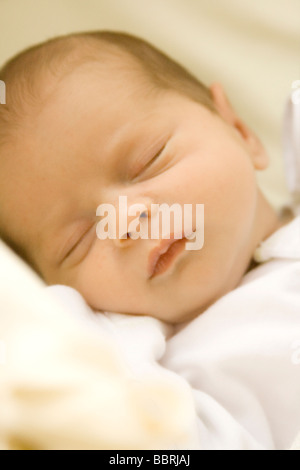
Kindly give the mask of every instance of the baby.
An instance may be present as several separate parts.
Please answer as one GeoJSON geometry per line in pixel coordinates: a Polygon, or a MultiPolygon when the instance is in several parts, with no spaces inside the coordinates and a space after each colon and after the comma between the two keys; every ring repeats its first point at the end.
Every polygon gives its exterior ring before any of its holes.
{"type": "Polygon", "coordinates": [[[144,41],[125,34],[102,32],[90,32],[57,38],[27,50],[9,61],[0,72],[0,79],[5,82],[7,91],[6,104],[0,107],[0,230],[2,238],[33,267],[48,284],[63,284],[76,288],[93,309],[152,316],[167,322],[177,323],[193,319],[219,298],[236,287],[245,273],[253,267],[252,257],[256,246],[287,222],[278,216],[257,186],[255,171],[267,168],[268,158],[259,140],[234,112],[220,84],[216,83],[207,88],[180,66],[144,41]],[[165,268],[149,274],[149,258],[160,242],[154,239],[131,239],[129,235],[100,241],[96,234],[96,209],[101,202],[117,205],[120,194],[127,197],[128,205],[139,203],[150,209],[144,216],[151,218],[151,204],[205,204],[205,241],[202,250],[179,250],[165,268]]]}
{"type": "MultiPolygon", "coordinates": [[[[94,311],[129,313],[131,322],[138,320],[134,315],[148,315],[174,326],[172,334],[160,349],[160,365],[182,376],[190,385],[199,419],[198,427],[202,448],[288,448],[300,427],[299,395],[300,391],[299,358],[299,219],[290,211],[278,215],[257,186],[255,171],[267,168],[268,157],[260,141],[234,112],[219,82],[206,87],[180,66],[144,41],[125,34],[102,32],[90,32],[61,37],[29,49],[8,62],[0,72],[0,78],[6,85],[6,104],[0,106],[0,235],[50,285],[61,284],[76,289],[94,311]],[[126,198],[128,207],[138,204],[144,208],[140,218],[141,225],[155,218],[152,208],[154,204],[205,206],[204,243],[200,250],[183,249],[188,238],[183,226],[176,243],[173,229],[168,239],[144,238],[117,231],[118,237],[99,239],[97,229],[99,220],[97,208],[102,204],[111,204],[116,210],[116,220],[129,216],[119,204],[120,197],[126,198]]],[[[127,328],[128,322],[123,327],[131,335],[128,344],[136,358],[135,328],[127,328]]],[[[147,322],[137,331],[140,341],[151,336],[147,322]]]]}

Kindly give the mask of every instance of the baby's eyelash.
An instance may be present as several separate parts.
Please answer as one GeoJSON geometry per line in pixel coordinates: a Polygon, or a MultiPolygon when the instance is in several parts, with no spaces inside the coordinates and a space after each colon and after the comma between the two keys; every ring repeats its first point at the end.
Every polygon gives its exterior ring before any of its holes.
{"type": "MultiPolygon", "coordinates": [[[[91,227],[83,233],[81,237],[80,237],[72,247],[65,256],[63,260],[64,261],[66,260],[73,255],[73,254],[77,249],[83,243],[85,239],[94,228],[95,226],[95,224],[91,227]]],[[[96,237],[96,228],[95,230],[95,239],[96,237]]]]}
{"type": "Polygon", "coordinates": [[[144,171],[154,163],[160,156],[164,150],[165,148],[165,144],[155,155],[142,169],[142,171],[144,171]]]}
{"type": "Polygon", "coordinates": [[[140,164],[138,169],[135,173],[134,179],[138,177],[142,174],[146,172],[146,170],[154,164],[156,160],[158,160],[161,155],[165,149],[166,145],[165,143],[154,156],[145,164],[140,164]]]}

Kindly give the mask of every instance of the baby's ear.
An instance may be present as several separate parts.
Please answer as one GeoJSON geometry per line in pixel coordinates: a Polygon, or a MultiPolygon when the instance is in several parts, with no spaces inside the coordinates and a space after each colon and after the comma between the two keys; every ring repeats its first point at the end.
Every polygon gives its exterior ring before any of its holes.
{"type": "Polygon", "coordinates": [[[248,149],[255,169],[260,170],[267,168],[269,161],[268,156],[261,142],[258,138],[246,125],[238,116],[232,107],[221,84],[216,82],[211,84],[210,89],[213,100],[216,108],[221,117],[237,131],[242,138],[248,149]]]}

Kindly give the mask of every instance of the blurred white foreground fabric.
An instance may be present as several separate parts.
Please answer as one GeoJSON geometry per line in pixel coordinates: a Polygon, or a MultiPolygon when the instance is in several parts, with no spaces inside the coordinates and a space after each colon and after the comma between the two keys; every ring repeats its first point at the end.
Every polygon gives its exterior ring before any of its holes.
{"type": "MultiPolygon", "coordinates": [[[[48,293],[44,285],[27,266],[0,241],[0,445],[1,449],[148,449],[197,448],[198,442],[194,409],[190,391],[182,379],[155,364],[154,358],[148,357],[149,347],[140,352],[140,361],[148,363],[148,368],[143,370],[125,358],[116,340],[103,330],[90,328],[70,314],[72,307],[68,310],[48,293]]],[[[166,333],[160,322],[149,318],[151,347],[158,355],[162,353],[161,343],[166,333]]],[[[84,308],[84,300],[78,295],[77,304],[81,301],[84,308]]]]}

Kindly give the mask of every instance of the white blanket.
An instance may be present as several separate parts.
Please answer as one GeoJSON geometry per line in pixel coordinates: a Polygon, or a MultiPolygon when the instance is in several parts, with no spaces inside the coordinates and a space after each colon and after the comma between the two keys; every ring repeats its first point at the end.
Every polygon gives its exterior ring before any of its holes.
{"type": "Polygon", "coordinates": [[[170,449],[198,448],[198,439],[196,417],[190,391],[183,379],[171,372],[161,368],[156,361],[164,352],[166,330],[161,323],[151,318],[144,319],[143,325],[149,334],[141,336],[140,319],[131,317],[131,353],[123,348],[122,338],[129,326],[126,316],[113,315],[109,318],[103,315],[89,317],[91,311],[77,291],[64,286],[56,290],[56,297],[26,265],[0,241],[0,449],[170,449]],[[115,321],[119,328],[113,328],[115,321]]]}
{"type": "Polygon", "coordinates": [[[217,447],[224,447],[224,438],[219,431],[221,421],[216,413],[212,413],[212,408],[203,405],[203,400],[223,408],[266,449],[286,449],[290,447],[300,427],[300,262],[272,261],[273,269],[266,265],[256,269],[242,286],[218,301],[202,315],[178,331],[168,343],[167,352],[163,359],[164,365],[184,377],[192,387],[198,412],[205,420],[213,436],[218,436],[217,447]],[[211,431],[213,422],[214,433],[211,431]]]}

